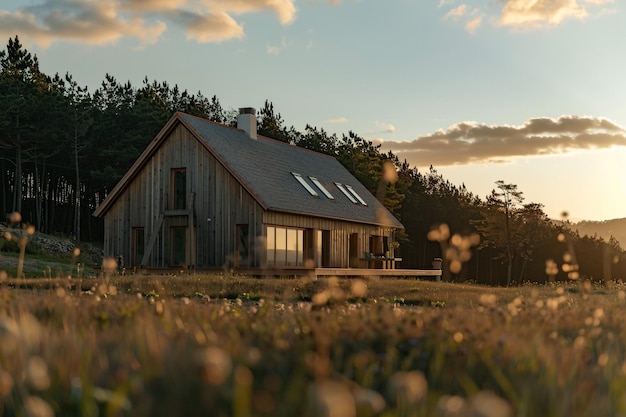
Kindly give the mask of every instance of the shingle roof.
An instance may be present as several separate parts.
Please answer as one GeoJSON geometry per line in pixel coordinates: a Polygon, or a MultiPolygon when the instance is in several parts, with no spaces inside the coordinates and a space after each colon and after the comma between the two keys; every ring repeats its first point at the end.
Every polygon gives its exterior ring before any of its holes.
{"type": "MultiPolygon", "coordinates": [[[[182,113],[176,113],[172,118],[179,118],[204,145],[211,151],[257,200],[267,210],[316,216],[398,228],[403,228],[402,224],[353,176],[333,157],[261,136],[253,140],[242,130],[215,123],[208,120],[182,113]],[[366,202],[367,206],[352,203],[337,187],[335,183],[350,185],[366,202]],[[294,172],[300,174],[320,196],[313,197],[293,176],[294,172]],[[327,198],[311,181],[309,177],[316,177],[334,197],[333,201],[327,198]]],[[[132,168],[139,169],[139,164],[135,164],[132,168]]]]}

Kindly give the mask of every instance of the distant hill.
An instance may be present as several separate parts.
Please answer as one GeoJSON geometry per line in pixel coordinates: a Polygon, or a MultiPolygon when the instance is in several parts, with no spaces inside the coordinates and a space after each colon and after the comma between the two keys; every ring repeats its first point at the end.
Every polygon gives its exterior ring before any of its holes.
{"type": "Polygon", "coordinates": [[[623,249],[626,249],[626,218],[620,218],[622,219],[617,219],[602,221],[582,221],[571,225],[572,230],[578,230],[580,236],[593,236],[602,237],[606,242],[612,236],[619,241],[620,245],[623,249]]]}

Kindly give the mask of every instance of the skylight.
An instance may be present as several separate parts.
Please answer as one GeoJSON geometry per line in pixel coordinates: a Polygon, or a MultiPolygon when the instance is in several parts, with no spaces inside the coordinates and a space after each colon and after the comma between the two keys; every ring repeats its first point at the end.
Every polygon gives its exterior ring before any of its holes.
{"type": "Polygon", "coordinates": [[[346,184],[347,185],[345,185],[348,190],[362,205],[367,206],[367,204],[361,197],[351,186],[346,184]]]}
{"type": "Polygon", "coordinates": [[[356,204],[358,204],[358,202],[352,194],[348,192],[348,191],[344,186],[343,184],[339,183],[336,182],[335,184],[340,191],[353,203],[356,204]]]}
{"type": "Polygon", "coordinates": [[[334,200],[334,197],[323,185],[316,177],[309,176],[309,178],[322,192],[328,199],[334,200]]]}
{"type": "Polygon", "coordinates": [[[299,173],[292,172],[292,174],[297,181],[313,196],[315,197],[319,197],[319,195],[306,181],[299,173]]]}

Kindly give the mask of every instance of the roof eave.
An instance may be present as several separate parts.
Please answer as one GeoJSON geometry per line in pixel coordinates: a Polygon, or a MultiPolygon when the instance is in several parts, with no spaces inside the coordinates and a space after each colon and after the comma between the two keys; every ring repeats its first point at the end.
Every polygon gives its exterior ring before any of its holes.
{"type": "Polygon", "coordinates": [[[279,208],[270,207],[265,210],[281,213],[307,216],[340,221],[372,225],[372,226],[387,227],[397,229],[405,229],[404,225],[397,220],[397,224],[392,224],[393,222],[388,223],[369,221],[365,221],[357,219],[345,217],[324,215],[316,214],[311,213],[292,210],[283,209],[279,208]]]}

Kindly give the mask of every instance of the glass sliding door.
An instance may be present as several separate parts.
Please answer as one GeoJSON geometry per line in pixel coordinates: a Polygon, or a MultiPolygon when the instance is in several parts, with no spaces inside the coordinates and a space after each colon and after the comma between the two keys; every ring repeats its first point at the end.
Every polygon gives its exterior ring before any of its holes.
{"type": "Polygon", "coordinates": [[[302,229],[268,226],[267,229],[267,262],[268,266],[304,266],[304,230],[302,229]]]}

